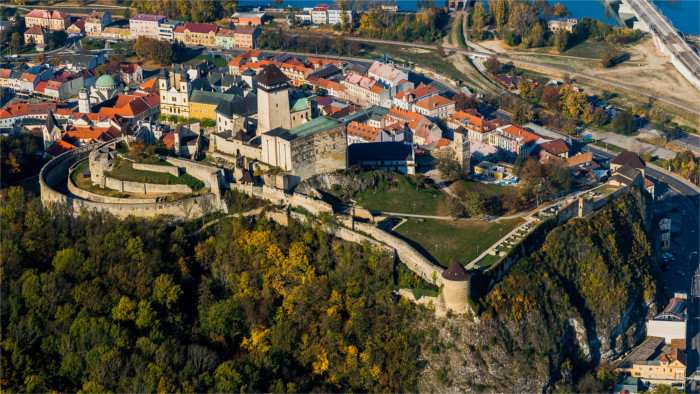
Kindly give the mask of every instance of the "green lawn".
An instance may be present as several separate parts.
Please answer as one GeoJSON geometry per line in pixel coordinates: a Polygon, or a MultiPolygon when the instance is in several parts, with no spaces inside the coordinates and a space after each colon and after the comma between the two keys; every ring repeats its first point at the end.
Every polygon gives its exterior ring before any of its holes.
{"type": "Polygon", "coordinates": [[[440,203],[446,199],[447,195],[439,190],[431,186],[418,186],[413,183],[404,175],[397,175],[396,179],[392,181],[382,181],[377,188],[358,193],[353,197],[362,207],[372,210],[390,212],[427,215],[438,215],[438,208],[440,203]]]}
{"type": "Polygon", "coordinates": [[[182,174],[179,178],[167,173],[138,170],[134,169],[131,161],[118,159],[118,162],[112,170],[106,174],[114,178],[126,181],[162,184],[183,184],[191,187],[194,192],[204,187],[204,183],[188,174],[182,174]]]}
{"type": "Polygon", "coordinates": [[[523,219],[504,220],[496,222],[478,221],[460,221],[426,220],[422,222],[410,219],[396,228],[395,232],[413,243],[420,251],[429,253],[437,263],[445,268],[455,261],[465,264],[470,262],[514,228],[523,223],[523,219]]]}
{"type": "Polygon", "coordinates": [[[216,67],[221,68],[227,66],[228,62],[227,59],[220,56],[216,56],[212,59],[206,54],[201,54],[185,62],[185,64],[190,65],[195,65],[200,63],[204,59],[212,61],[216,67]]]}
{"type": "Polygon", "coordinates": [[[83,48],[90,50],[97,50],[105,48],[105,42],[101,40],[93,40],[86,37],[86,38],[81,39],[81,44],[83,48]]]}
{"type": "Polygon", "coordinates": [[[483,258],[476,263],[480,267],[490,267],[497,263],[501,260],[502,256],[488,254],[483,258]]]}
{"type": "Polygon", "coordinates": [[[116,190],[106,188],[102,188],[93,184],[90,178],[84,178],[82,173],[89,170],[89,164],[88,160],[85,160],[75,168],[73,173],[71,174],[71,178],[74,184],[79,188],[93,193],[111,197],[122,198],[129,198],[129,193],[122,193],[116,190]]]}

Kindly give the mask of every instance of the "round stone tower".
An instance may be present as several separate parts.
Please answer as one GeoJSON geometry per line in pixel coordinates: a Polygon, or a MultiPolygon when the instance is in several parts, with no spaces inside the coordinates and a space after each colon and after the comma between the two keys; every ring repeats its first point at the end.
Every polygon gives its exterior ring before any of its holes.
{"type": "Polygon", "coordinates": [[[469,307],[468,298],[470,294],[471,274],[465,270],[460,263],[455,261],[447,270],[443,271],[442,275],[444,287],[442,292],[445,308],[457,313],[466,313],[469,307]]]}

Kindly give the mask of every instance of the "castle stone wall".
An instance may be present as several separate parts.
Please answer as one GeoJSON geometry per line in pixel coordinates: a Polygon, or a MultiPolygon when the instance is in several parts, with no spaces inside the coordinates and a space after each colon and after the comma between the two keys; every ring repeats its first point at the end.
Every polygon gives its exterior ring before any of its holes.
{"type": "Polygon", "coordinates": [[[90,144],[65,153],[48,162],[41,170],[39,176],[41,199],[43,204],[50,207],[55,204],[66,204],[76,212],[84,209],[109,212],[119,218],[125,218],[129,216],[152,217],[160,215],[168,215],[177,220],[185,220],[195,218],[218,211],[228,212],[226,204],[220,198],[211,194],[169,202],[153,203],[112,203],[86,200],[77,196],[63,194],[56,189],[68,176],[69,170],[73,164],[88,157],[89,153],[95,149],[111,144],[115,144],[122,139],[117,139],[104,144],[90,144]]]}
{"type": "Polygon", "coordinates": [[[221,188],[228,186],[223,170],[219,167],[187,159],[171,157],[165,157],[166,161],[173,165],[184,169],[186,173],[194,177],[208,185],[212,193],[221,198],[221,188]]]}
{"type": "Polygon", "coordinates": [[[186,194],[192,193],[192,189],[188,186],[183,184],[159,184],[125,181],[105,176],[104,179],[104,183],[105,187],[122,192],[138,193],[143,194],[167,194],[171,193],[186,194]]]}
{"type": "Polygon", "coordinates": [[[181,174],[181,171],[179,167],[162,165],[150,164],[134,162],[132,167],[137,170],[166,173],[170,174],[178,178],[181,174]]]}

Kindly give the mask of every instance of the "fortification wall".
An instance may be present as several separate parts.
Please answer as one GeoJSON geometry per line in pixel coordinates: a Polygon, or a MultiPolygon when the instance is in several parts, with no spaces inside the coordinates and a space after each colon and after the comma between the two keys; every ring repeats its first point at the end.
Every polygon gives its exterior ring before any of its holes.
{"type": "Polygon", "coordinates": [[[233,140],[233,141],[218,137],[216,137],[216,142],[215,151],[206,152],[209,154],[221,154],[224,160],[235,160],[236,154],[258,160],[258,161],[262,160],[262,148],[246,144],[244,142],[237,140],[233,140]]]}
{"type": "Polygon", "coordinates": [[[192,193],[192,189],[188,186],[183,184],[157,184],[126,181],[104,176],[105,187],[122,192],[126,192],[146,194],[167,194],[171,193],[184,194],[192,193]]]}
{"type": "Polygon", "coordinates": [[[152,217],[159,215],[167,215],[179,220],[191,219],[218,211],[228,212],[226,204],[216,196],[211,194],[170,202],[152,203],[117,203],[86,200],[77,196],[65,195],[54,188],[66,180],[69,170],[73,164],[86,158],[91,151],[109,144],[118,143],[119,139],[103,144],[90,144],[65,153],[55,158],[46,164],[39,173],[39,180],[42,203],[46,206],[51,206],[55,204],[66,204],[76,212],[83,209],[108,212],[120,218],[125,218],[129,216],[152,217]]]}
{"type": "Polygon", "coordinates": [[[133,168],[137,170],[149,171],[154,172],[167,173],[177,177],[181,176],[181,171],[179,167],[173,166],[161,165],[133,162],[133,168]]]}
{"type": "MultiPolygon", "coordinates": [[[[443,280],[441,275],[444,269],[434,264],[412,247],[406,242],[374,226],[365,223],[355,222],[353,228],[366,234],[372,239],[379,241],[389,246],[395,250],[398,257],[408,268],[428,282],[433,283],[433,276],[435,273],[436,279],[436,285],[441,285],[443,280]]],[[[351,226],[350,219],[341,219],[346,226],[351,226]]]]}
{"type": "Polygon", "coordinates": [[[256,197],[269,200],[276,204],[286,204],[294,206],[300,206],[308,210],[314,214],[318,214],[322,212],[328,212],[332,213],[333,209],[331,205],[321,200],[316,200],[306,196],[295,193],[291,194],[286,193],[282,190],[267,186],[261,186],[242,185],[238,183],[232,184],[230,186],[232,190],[236,190],[247,194],[256,197]]]}
{"type": "MultiPolygon", "coordinates": [[[[70,176],[67,178],[67,188],[70,193],[78,197],[88,200],[106,203],[121,203],[134,204],[153,203],[157,201],[154,199],[122,198],[106,196],[91,192],[80,188],[75,184],[70,176]]],[[[72,173],[75,167],[83,161],[78,161],[71,166],[68,172],[72,173]]]]}
{"type": "Polygon", "coordinates": [[[173,165],[184,169],[186,173],[205,183],[216,196],[221,197],[221,188],[228,186],[223,170],[219,167],[187,159],[171,157],[165,157],[166,161],[173,165]]]}

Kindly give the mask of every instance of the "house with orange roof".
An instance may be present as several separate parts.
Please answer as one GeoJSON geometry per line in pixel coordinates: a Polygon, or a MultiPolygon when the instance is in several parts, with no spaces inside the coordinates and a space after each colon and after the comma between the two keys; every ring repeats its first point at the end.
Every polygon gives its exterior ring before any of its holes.
{"type": "Polygon", "coordinates": [[[34,26],[39,26],[53,31],[66,30],[70,23],[71,18],[67,13],[56,10],[51,11],[36,9],[25,15],[25,23],[26,27],[30,28],[34,26]]]}
{"type": "Polygon", "coordinates": [[[84,34],[85,32],[85,18],[81,18],[67,28],[66,31],[69,35],[74,34],[84,34]]]}
{"type": "Polygon", "coordinates": [[[446,118],[455,113],[455,101],[439,95],[434,95],[415,102],[413,105],[413,111],[432,118],[446,118]]]}
{"type": "Polygon", "coordinates": [[[384,142],[393,141],[392,134],[391,134],[385,130],[353,121],[348,124],[347,131],[347,137],[348,145],[356,143],[363,143],[384,142]]]}
{"type": "Polygon", "coordinates": [[[564,162],[568,157],[569,153],[569,148],[565,142],[561,139],[554,139],[537,144],[537,153],[541,162],[548,162],[552,160],[564,162]]]}
{"type": "Polygon", "coordinates": [[[498,148],[515,156],[527,156],[531,154],[536,145],[542,138],[538,135],[516,125],[511,125],[504,127],[499,127],[489,134],[489,144],[498,148]]]}
{"type": "Polygon", "coordinates": [[[62,74],[47,81],[44,94],[49,97],[59,100],[64,100],[70,97],[75,96],[84,85],[84,79],[82,75],[78,73],[74,74],[66,73],[62,73],[62,74]]]}
{"type": "Polygon", "coordinates": [[[33,91],[36,86],[40,80],[39,76],[35,74],[23,73],[20,79],[20,90],[29,92],[33,91]]]}
{"type": "Polygon", "coordinates": [[[61,139],[58,139],[51,144],[44,152],[54,157],[56,157],[71,150],[79,148],[78,147],[68,142],[61,139]]]}
{"type": "Polygon", "coordinates": [[[99,11],[93,10],[85,19],[85,31],[87,35],[99,36],[102,32],[105,27],[112,23],[111,15],[109,12],[99,11]]]}
{"type": "Polygon", "coordinates": [[[46,101],[42,102],[34,103],[20,102],[7,105],[0,110],[0,127],[11,127],[16,121],[27,118],[43,119],[43,120],[47,119],[48,113],[50,111],[56,111],[60,108],[64,109],[67,107],[65,103],[53,101],[46,101]]]}
{"type": "Polygon", "coordinates": [[[114,115],[118,115],[134,123],[139,120],[145,120],[151,117],[159,115],[160,98],[158,94],[154,93],[145,93],[136,92],[129,94],[119,94],[95,107],[94,111],[103,116],[114,115]]]}
{"type": "Polygon", "coordinates": [[[497,128],[495,124],[483,118],[464,111],[458,111],[447,119],[446,124],[450,129],[454,130],[460,127],[464,127],[468,132],[468,140],[482,142],[488,141],[488,133],[489,133],[497,128]]]}

